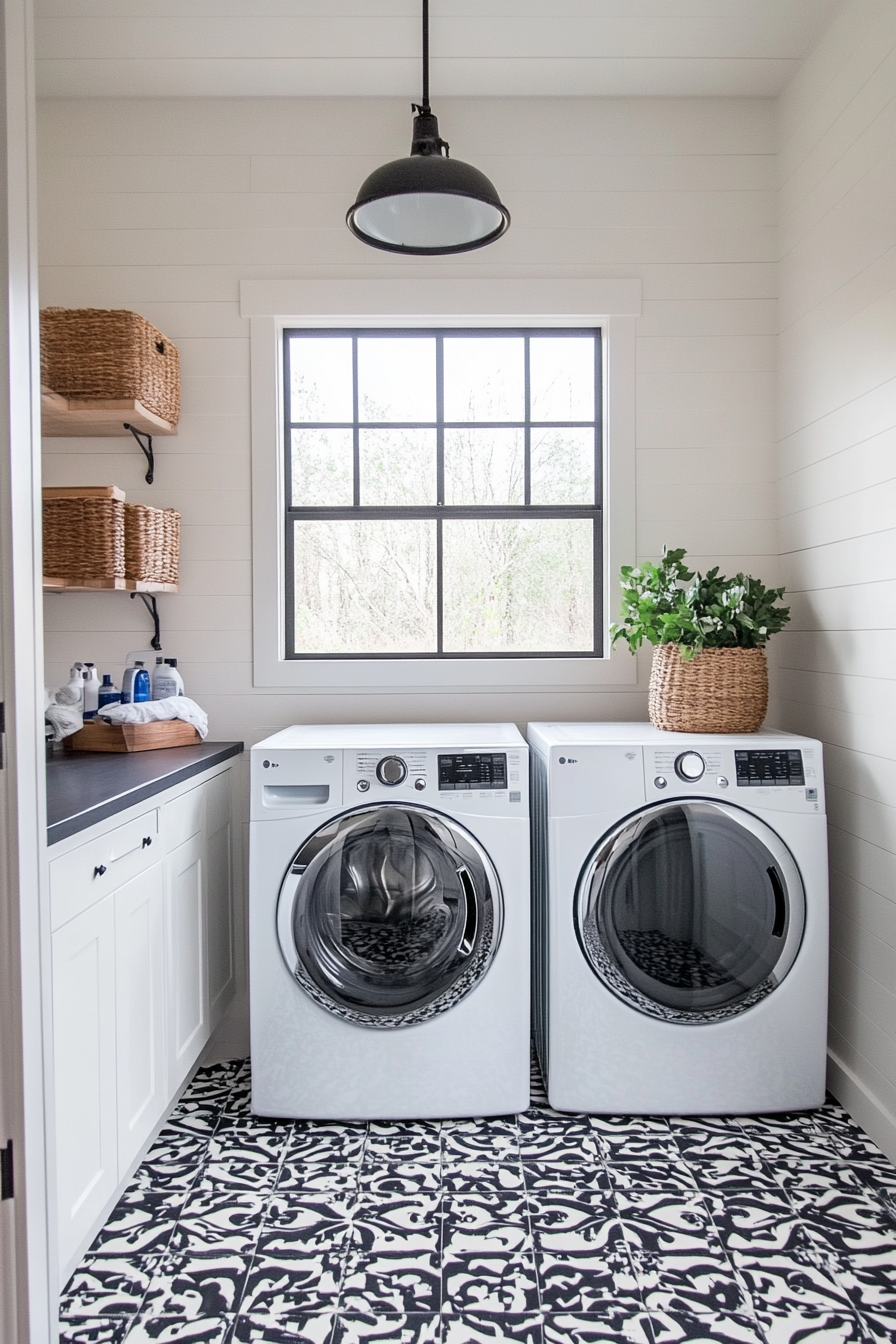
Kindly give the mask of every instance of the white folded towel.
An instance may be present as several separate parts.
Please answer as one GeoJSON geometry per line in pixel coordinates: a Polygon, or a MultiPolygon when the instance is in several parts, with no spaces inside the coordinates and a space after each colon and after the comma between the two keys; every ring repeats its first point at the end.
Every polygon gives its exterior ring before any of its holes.
{"type": "Polygon", "coordinates": [[[53,727],[53,741],[58,742],[80,730],[84,724],[81,710],[79,706],[75,706],[51,703],[45,709],[45,719],[53,727]]]}
{"type": "Polygon", "coordinates": [[[154,722],[179,719],[194,725],[203,740],[208,734],[208,716],[196,702],[186,696],[178,695],[155,701],[111,705],[103,707],[99,712],[98,717],[111,724],[154,722]]]}

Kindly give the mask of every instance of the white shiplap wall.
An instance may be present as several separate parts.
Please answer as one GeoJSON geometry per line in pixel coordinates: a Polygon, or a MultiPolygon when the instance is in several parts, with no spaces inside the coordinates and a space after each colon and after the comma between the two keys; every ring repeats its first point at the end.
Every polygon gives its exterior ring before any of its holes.
{"type": "Polygon", "coordinates": [[[832,890],[831,1051],[833,1089],[876,1139],[896,1158],[896,619],[896,167],[896,5],[878,0],[850,0],[782,98],[780,109],[781,241],[780,430],[779,454],[782,564],[796,618],[775,647],[783,725],[824,739],[828,785],[832,890]]]}
{"type": "MultiPolygon", "coordinates": [[[[41,107],[39,144],[41,303],[139,310],[179,345],[182,363],[182,416],[178,438],[157,440],[156,485],[144,485],[140,454],[124,440],[44,440],[46,484],[117,483],[132,501],[176,506],[184,518],[181,592],[160,600],[165,651],[179,658],[189,692],[208,709],[212,736],[253,742],[292,722],[645,719],[649,654],[642,660],[639,687],[627,693],[297,695],[252,690],[249,373],[248,323],[238,317],[238,285],[241,278],[302,275],[636,276],[644,283],[637,372],[639,551],[656,557],[665,542],[686,546],[697,564],[748,567],[768,580],[776,578],[773,398],[776,324],[774,106],[766,99],[442,100],[437,109],[453,151],[492,176],[513,214],[513,228],[500,243],[465,260],[427,266],[372,253],[348,234],[343,215],[367,172],[409,149],[410,111],[403,100],[49,100],[41,107]]],[[[146,644],[148,623],[141,604],[115,594],[46,597],[47,680],[59,685],[76,657],[118,673],[128,650],[146,644]]],[[[235,1012],[220,1054],[246,1050],[244,1004],[235,1012]]]]}
{"type": "MultiPolygon", "coordinates": [[[[45,440],[46,484],[118,483],[133,501],[175,505],[185,515],[181,595],[161,599],[165,651],[180,658],[189,691],[209,709],[213,736],[253,740],[292,721],[455,720],[646,717],[644,686],[629,694],[405,695],[300,696],[252,690],[251,667],[248,324],[238,317],[238,281],[245,276],[447,274],[486,276],[638,275],[645,299],[638,341],[638,529],[642,555],[682,543],[701,564],[748,565],[767,578],[774,575],[773,401],[775,309],[774,104],[762,99],[444,101],[437,109],[455,152],[490,173],[513,211],[513,228],[502,242],[467,259],[426,266],[370,252],[348,234],[343,213],[368,170],[408,149],[410,110],[399,100],[48,100],[42,107],[39,145],[41,304],[128,307],[144,313],[180,346],[184,403],[178,438],[158,441],[157,484],[143,484],[139,454],[123,440],[45,440]]],[[[139,604],[115,594],[47,598],[47,678],[58,684],[76,656],[117,672],[127,649],[143,645],[148,624],[139,604]]]]}

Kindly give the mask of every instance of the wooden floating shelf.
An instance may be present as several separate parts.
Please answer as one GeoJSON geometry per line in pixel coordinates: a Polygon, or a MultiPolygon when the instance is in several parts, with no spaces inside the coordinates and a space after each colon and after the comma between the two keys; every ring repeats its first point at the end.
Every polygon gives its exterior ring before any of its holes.
{"type": "Polygon", "coordinates": [[[87,400],[66,398],[42,385],[41,390],[42,431],[43,437],[108,436],[128,436],[130,431],[124,428],[126,422],[139,431],[152,436],[173,436],[177,434],[177,426],[163,419],[142,405],[139,400],[117,399],[87,400]]]}
{"type": "Polygon", "coordinates": [[[114,485],[107,486],[43,487],[42,492],[43,499],[48,501],[75,499],[111,499],[123,503],[126,498],[125,491],[114,485]]]}
{"type": "Polygon", "coordinates": [[[121,591],[143,593],[159,593],[178,594],[179,586],[175,584],[146,582],[122,578],[96,579],[65,579],[43,576],[43,589],[45,593],[56,592],[121,591]]]}

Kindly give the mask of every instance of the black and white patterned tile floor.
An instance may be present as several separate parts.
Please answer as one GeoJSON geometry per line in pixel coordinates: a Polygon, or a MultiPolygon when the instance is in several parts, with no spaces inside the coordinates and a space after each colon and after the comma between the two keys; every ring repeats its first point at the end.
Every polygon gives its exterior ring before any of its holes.
{"type": "Polygon", "coordinates": [[[896,1169],[832,1099],[819,1111],[765,1117],[661,1119],[562,1115],[549,1110],[536,1072],[530,1109],[520,1116],[468,1121],[343,1124],[260,1120],[249,1113],[249,1064],[237,1061],[200,1070],[129,1187],[65,1289],[60,1312],[63,1344],[145,1344],[149,1341],[206,1341],[210,1344],[469,1344],[502,1339],[527,1344],[676,1344],[680,1341],[780,1344],[896,1341],[896,1169]]]}

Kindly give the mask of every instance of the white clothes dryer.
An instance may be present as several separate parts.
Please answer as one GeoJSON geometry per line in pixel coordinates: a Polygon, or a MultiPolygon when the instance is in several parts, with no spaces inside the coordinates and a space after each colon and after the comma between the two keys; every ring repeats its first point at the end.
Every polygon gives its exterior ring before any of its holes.
{"type": "Polygon", "coordinates": [[[293,726],[254,746],[251,755],[250,884],[250,987],[253,1111],[261,1115],[321,1119],[427,1118],[505,1114],[527,1108],[529,1096],[529,873],[528,748],[514,725],[293,726]]]}
{"type": "Polygon", "coordinates": [[[825,1096],[828,936],[828,870],[821,743],[781,732],[701,736],[660,731],[648,724],[529,724],[532,772],[536,1040],[551,1105],[564,1111],[631,1114],[710,1114],[770,1112],[815,1107],[825,1096]]]}

